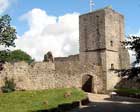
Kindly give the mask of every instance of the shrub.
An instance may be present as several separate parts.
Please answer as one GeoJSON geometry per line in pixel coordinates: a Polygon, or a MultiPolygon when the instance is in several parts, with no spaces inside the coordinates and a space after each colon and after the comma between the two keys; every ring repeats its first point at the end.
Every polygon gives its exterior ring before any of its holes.
{"type": "Polygon", "coordinates": [[[16,84],[14,83],[14,79],[8,79],[6,76],[5,81],[5,85],[1,88],[2,92],[7,93],[14,91],[15,91],[15,88],[16,84]]]}

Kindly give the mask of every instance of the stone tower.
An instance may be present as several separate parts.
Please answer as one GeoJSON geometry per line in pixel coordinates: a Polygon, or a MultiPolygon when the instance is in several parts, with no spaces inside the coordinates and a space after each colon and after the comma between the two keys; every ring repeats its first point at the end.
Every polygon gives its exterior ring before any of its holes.
{"type": "Polygon", "coordinates": [[[121,41],[124,41],[124,16],[117,12],[116,12],[109,7],[106,7],[106,8],[91,12],[80,16],[79,19],[79,30],[80,40],[79,38],[80,44],[80,61],[83,63],[87,63],[87,62],[92,64],[101,66],[102,67],[101,74],[103,79],[104,89],[107,90],[111,90],[116,84],[119,80],[118,76],[112,71],[109,69],[119,69],[128,68],[129,66],[129,55],[127,50],[121,46],[121,41]]]}

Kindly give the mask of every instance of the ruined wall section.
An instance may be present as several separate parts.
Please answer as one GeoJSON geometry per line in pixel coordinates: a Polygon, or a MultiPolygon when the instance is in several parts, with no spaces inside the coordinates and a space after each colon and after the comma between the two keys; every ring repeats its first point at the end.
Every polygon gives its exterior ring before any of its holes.
{"type": "Polygon", "coordinates": [[[37,90],[38,89],[44,89],[48,88],[47,89],[51,88],[55,88],[55,76],[54,78],[55,71],[55,67],[54,63],[49,62],[45,63],[47,62],[37,62],[39,63],[34,63],[30,66],[29,67],[29,77],[32,82],[33,86],[32,88],[37,90]]]}
{"type": "Polygon", "coordinates": [[[136,77],[133,79],[129,79],[129,80],[126,78],[123,79],[114,87],[119,88],[126,88],[131,89],[129,88],[134,89],[140,89],[140,84],[138,80],[140,80],[136,77]]]}
{"type": "Polygon", "coordinates": [[[16,84],[16,90],[38,90],[54,88],[68,88],[72,87],[81,88],[82,86],[82,78],[83,76],[88,74],[93,76],[93,84],[92,86],[93,92],[97,92],[101,93],[105,87],[103,80],[103,77],[101,73],[101,68],[98,66],[87,64],[83,64],[83,65],[78,61],[66,61],[62,62],[58,61],[54,63],[48,62],[36,62],[29,65],[27,63],[23,62],[13,63],[15,64],[8,63],[4,64],[4,68],[2,72],[1,70],[0,77],[0,87],[4,86],[4,80],[6,76],[9,79],[14,79],[14,81],[16,84]]]}
{"type": "Polygon", "coordinates": [[[28,65],[28,63],[23,62],[13,63],[15,64],[8,63],[4,64],[4,68],[2,72],[1,70],[0,77],[0,86],[1,88],[4,84],[4,80],[6,76],[9,79],[14,79],[14,81],[16,84],[16,89],[19,90],[32,90],[43,89],[54,88],[54,83],[55,79],[54,78],[54,74],[55,68],[53,63],[40,63],[42,62],[33,63],[30,65],[28,65]]]}
{"type": "Polygon", "coordinates": [[[61,87],[73,87],[82,88],[82,79],[84,75],[89,75],[93,76],[93,78],[92,91],[96,93],[103,93],[105,89],[104,80],[105,79],[103,75],[102,77],[101,71],[101,67],[99,66],[94,65],[87,63],[82,64],[81,62],[77,61],[69,61],[65,62],[56,62],[55,67],[56,67],[56,71],[55,78],[57,79],[56,86],[61,87]]]}
{"type": "Polygon", "coordinates": [[[79,61],[79,54],[75,54],[77,55],[71,55],[67,57],[55,57],[55,61],[57,62],[58,61],[62,62],[63,61],[79,61]]]}

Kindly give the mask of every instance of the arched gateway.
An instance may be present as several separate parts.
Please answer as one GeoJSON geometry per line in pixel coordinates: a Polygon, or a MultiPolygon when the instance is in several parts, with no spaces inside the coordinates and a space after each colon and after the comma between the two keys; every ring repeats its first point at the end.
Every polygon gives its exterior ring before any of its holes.
{"type": "Polygon", "coordinates": [[[93,85],[92,87],[93,82],[92,79],[93,81],[93,76],[92,76],[88,74],[86,76],[85,74],[82,78],[82,90],[84,90],[86,92],[92,92],[92,89],[93,85]]]}

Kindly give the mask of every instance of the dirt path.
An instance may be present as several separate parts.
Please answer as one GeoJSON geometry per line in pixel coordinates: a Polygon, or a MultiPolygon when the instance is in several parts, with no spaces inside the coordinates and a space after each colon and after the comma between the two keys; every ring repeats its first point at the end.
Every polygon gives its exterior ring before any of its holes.
{"type": "Polygon", "coordinates": [[[76,109],[70,112],[140,112],[140,99],[133,99],[135,98],[122,97],[116,96],[112,98],[111,99],[109,95],[91,94],[90,94],[88,92],[88,96],[91,102],[88,106],[83,106],[79,109],[76,109]]]}

